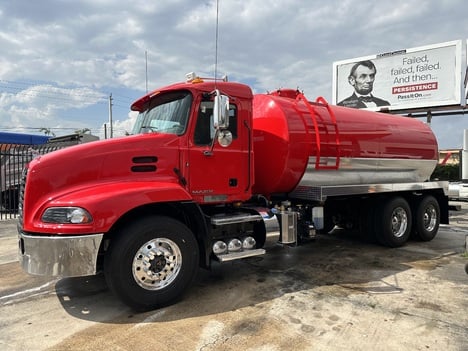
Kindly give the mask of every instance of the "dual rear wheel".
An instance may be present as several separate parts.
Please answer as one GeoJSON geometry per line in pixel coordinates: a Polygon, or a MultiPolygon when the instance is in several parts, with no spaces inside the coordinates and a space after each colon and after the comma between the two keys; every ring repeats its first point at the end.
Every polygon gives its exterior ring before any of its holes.
{"type": "Polygon", "coordinates": [[[419,200],[414,202],[412,207],[404,197],[398,196],[388,199],[380,203],[376,206],[368,205],[368,212],[362,214],[361,223],[365,224],[364,231],[371,231],[371,235],[375,236],[378,242],[389,247],[399,247],[405,244],[412,234],[421,241],[430,241],[436,236],[440,222],[440,208],[436,199],[431,195],[422,195],[422,198],[416,198],[419,200]]]}

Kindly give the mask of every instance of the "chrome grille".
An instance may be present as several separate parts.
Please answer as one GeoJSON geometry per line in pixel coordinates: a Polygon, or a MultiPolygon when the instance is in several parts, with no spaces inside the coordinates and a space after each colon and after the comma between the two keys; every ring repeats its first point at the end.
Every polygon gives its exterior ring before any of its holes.
{"type": "Polygon", "coordinates": [[[22,227],[23,223],[23,209],[24,195],[28,170],[28,165],[27,165],[23,168],[20,181],[19,199],[18,206],[18,216],[19,226],[22,227]]]}

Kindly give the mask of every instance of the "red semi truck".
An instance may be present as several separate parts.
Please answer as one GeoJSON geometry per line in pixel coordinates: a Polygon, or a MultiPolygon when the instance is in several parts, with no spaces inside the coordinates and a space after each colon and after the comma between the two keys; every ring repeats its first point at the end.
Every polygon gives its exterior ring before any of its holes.
{"type": "Polygon", "coordinates": [[[440,223],[448,223],[448,183],[427,181],[438,161],[437,142],[429,127],[420,121],[405,117],[329,105],[323,98],[311,103],[297,90],[282,89],[271,93],[254,95],[248,86],[232,82],[202,79],[192,75],[187,81],[158,89],[135,101],[131,108],[139,113],[134,129],[134,135],[75,146],[38,157],[24,169],[20,193],[19,240],[19,255],[22,268],[30,274],[68,277],[92,275],[102,271],[111,290],[124,302],[136,310],[147,310],[170,304],[177,300],[192,282],[199,267],[209,268],[213,260],[224,262],[265,254],[264,244],[271,233],[278,233],[278,243],[296,245],[309,241],[317,232],[329,232],[335,225],[356,229],[373,236],[383,245],[394,247],[402,246],[411,235],[425,241],[434,239],[440,223]]]}

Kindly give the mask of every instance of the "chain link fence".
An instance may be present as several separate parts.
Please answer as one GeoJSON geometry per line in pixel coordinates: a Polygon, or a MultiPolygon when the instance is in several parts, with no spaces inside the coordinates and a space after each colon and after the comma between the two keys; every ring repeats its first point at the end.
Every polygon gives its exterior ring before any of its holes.
{"type": "Polygon", "coordinates": [[[25,165],[35,157],[61,149],[71,145],[71,142],[57,142],[48,144],[36,145],[0,144],[0,160],[1,164],[0,177],[1,190],[0,197],[0,220],[13,219],[17,218],[18,214],[18,209],[19,189],[22,171],[25,165]]]}

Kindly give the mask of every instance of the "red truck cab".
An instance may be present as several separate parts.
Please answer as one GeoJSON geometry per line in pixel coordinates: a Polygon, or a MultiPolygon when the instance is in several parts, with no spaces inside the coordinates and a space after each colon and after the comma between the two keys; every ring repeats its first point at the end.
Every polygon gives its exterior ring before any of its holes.
{"type": "MultiPolygon", "coordinates": [[[[252,138],[252,93],[249,87],[241,84],[195,79],[188,82],[175,84],[150,93],[135,102],[131,108],[139,113],[134,129],[134,135],[75,146],[38,157],[25,168],[22,181],[19,219],[20,261],[24,270],[30,274],[64,276],[79,276],[96,274],[99,269],[101,258],[105,256],[104,267],[110,287],[118,291],[127,288],[115,287],[123,280],[122,275],[135,278],[129,285],[137,291],[159,294],[159,299],[141,299],[141,293],[135,301],[135,291],[118,293],[122,299],[137,309],[166,303],[180,294],[164,287],[173,280],[178,279],[177,292],[191,281],[198,266],[208,266],[215,234],[208,238],[207,220],[201,209],[204,205],[211,216],[216,215],[217,205],[247,201],[251,196],[251,188],[254,180],[252,138]],[[164,232],[155,239],[148,234],[156,230],[164,232]],[[133,273],[122,273],[131,266],[133,273]],[[132,252],[125,251],[131,246],[132,252]],[[221,116],[223,107],[225,116],[221,116]]],[[[234,222],[245,222],[240,215],[234,222]]]]}
{"type": "Polygon", "coordinates": [[[193,82],[173,85],[162,91],[154,91],[134,103],[131,108],[140,113],[132,131],[136,134],[143,132],[172,133],[178,136],[179,160],[177,175],[192,199],[199,204],[210,203],[222,203],[248,200],[251,196],[251,189],[253,181],[252,109],[252,93],[249,87],[237,83],[215,82],[204,82],[198,79],[193,82]],[[215,142],[214,138],[216,133],[213,117],[214,99],[213,99],[215,88],[230,97],[228,127],[218,133],[216,137],[220,142],[215,142]],[[173,120],[180,118],[175,124],[173,120]]]}

